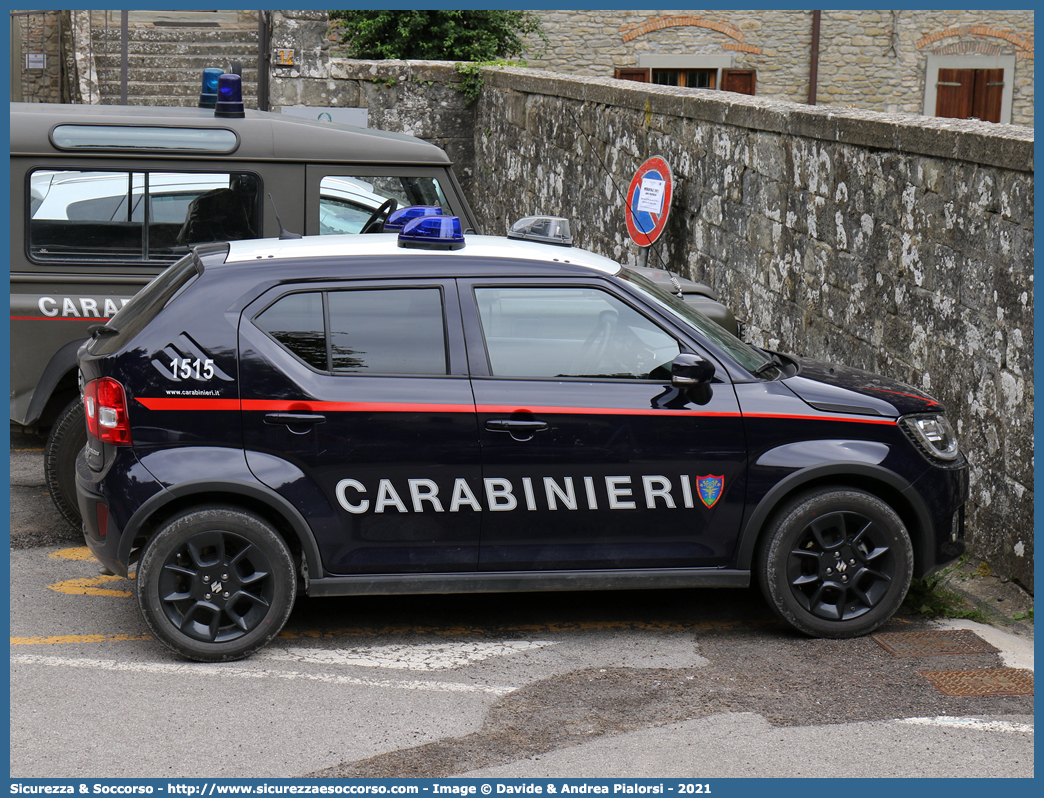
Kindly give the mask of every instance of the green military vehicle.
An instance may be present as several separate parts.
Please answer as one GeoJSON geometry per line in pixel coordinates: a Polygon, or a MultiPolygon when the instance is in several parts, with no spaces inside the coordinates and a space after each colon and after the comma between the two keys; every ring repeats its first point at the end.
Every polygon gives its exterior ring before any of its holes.
{"type": "Polygon", "coordinates": [[[62,516],[80,528],[74,483],[74,459],[87,437],[77,378],[76,351],[95,325],[102,325],[150,280],[197,243],[279,236],[285,229],[308,235],[358,233],[379,230],[390,212],[405,205],[437,205],[472,229],[477,226],[445,151],[414,137],[250,110],[220,117],[211,109],[11,103],[11,143],[10,248],[11,302],[11,420],[25,428],[50,429],[45,458],[48,487],[62,516]]]}

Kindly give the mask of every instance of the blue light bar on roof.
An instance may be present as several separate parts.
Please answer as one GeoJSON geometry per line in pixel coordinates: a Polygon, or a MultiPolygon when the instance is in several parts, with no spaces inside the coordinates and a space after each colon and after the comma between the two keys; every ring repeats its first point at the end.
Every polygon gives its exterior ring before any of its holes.
{"type": "Polygon", "coordinates": [[[237,75],[226,73],[220,76],[218,80],[218,97],[215,106],[215,117],[222,118],[245,118],[245,113],[242,95],[241,77],[237,75]]]}
{"type": "Polygon", "coordinates": [[[205,108],[214,108],[218,98],[218,82],[223,70],[217,68],[212,67],[204,69],[203,73],[202,84],[198,107],[205,108]]]}
{"type": "Polygon", "coordinates": [[[424,216],[408,222],[398,236],[398,246],[402,247],[437,250],[455,250],[465,247],[465,241],[458,216],[424,216]]]}
{"type": "Polygon", "coordinates": [[[408,222],[418,218],[442,215],[442,209],[438,206],[427,206],[415,205],[401,208],[395,211],[389,215],[383,226],[384,232],[397,232],[402,230],[408,222]]]}

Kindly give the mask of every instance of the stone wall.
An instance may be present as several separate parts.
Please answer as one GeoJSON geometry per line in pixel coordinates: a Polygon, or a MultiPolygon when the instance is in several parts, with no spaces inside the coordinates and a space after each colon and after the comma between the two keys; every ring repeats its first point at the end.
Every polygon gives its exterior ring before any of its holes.
{"type": "Polygon", "coordinates": [[[274,67],[271,79],[270,106],[273,111],[293,105],[367,108],[369,127],[414,135],[443,148],[454,162],[458,178],[469,197],[475,157],[475,107],[467,107],[464,95],[455,89],[460,79],[451,63],[412,61],[358,61],[337,56],[336,36],[329,35],[329,23],[326,11],[274,11],[272,15],[272,48],[294,49],[296,63],[291,67],[274,67]]]}
{"type": "Polygon", "coordinates": [[[12,76],[12,99],[27,102],[63,102],[61,42],[63,38],[63,25],[67,25],[68,12],[52,11],[23,11],[13,13],[10,18],[12,50],[18,48],[18,53],[12,53],[12,68],[18,70],[12,76]],[[27,66],[26,55],[44,59],[42,68],[37,66],[38,61],[33,61],[31,67],[27,66]]]}
{"type": "Polygon", "coordinates": [[[327,56],[301,74],[302,82],[273,88],[273,108],[284,94],[323,91],[338,104],[367,106],[372,124],[454,144],[462,171],[471,175],[467,191],[485,232],[502,233],[511,220],[536,211],[571,217],[579,245],[632,264],[639,254],[626,235],[620,192],[643,159],[658,153],[670,162],[676,183],[671,223],[650,259],[710,285],[747,325],[751,342],[880,371],[930,391],[950,408],[973,468],[968,520],[972,552],[1033,589],[1033,131],[1029,128],[821,107],[598,78],[568,77],[538,70],[489,68],[479,102],[466,108],[451,65],[420,62],[357,62],[327,56]],[[458,135],[469,131],[473,156],[458,135]]]}
{"type": "MultiPolygon", "coordinates": [[[[894,112],[923,113],[928,55],[983,57],[1012,56],[1014,60],[1012,123],[1032,126],[1034,93],[1034,10],[849,10],[822,11],[816,100],[818,104],[894,112]]],[[[732,67],[757,70],[756,96],[804,102],[808,101],[813,12],[783,10],[761,11],[733,9],[718,11],[540,11],[547,42],[532,39],[528,66],[560,72],[612,77],[615,69],[637,66],[642,56],[728,56],[732,67]]]]}

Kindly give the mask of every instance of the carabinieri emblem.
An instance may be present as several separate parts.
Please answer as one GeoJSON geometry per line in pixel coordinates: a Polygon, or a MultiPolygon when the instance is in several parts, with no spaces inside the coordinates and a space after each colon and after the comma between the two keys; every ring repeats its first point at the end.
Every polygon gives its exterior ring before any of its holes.
{"type": "Polygon", "coordinates": [[[710,475],[705,476],[696,476],[697,491],[702,502],[709,508],[713,507],[720,497],[722,492],[724,481],[723,475],[718,476],[710,475]]]}

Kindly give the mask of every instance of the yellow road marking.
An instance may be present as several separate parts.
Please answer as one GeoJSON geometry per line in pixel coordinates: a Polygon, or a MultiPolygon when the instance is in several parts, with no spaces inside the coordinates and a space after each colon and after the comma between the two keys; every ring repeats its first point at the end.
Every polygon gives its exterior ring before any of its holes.
{"type": "Polygon", "coordinates": [[[43,637],[10,637],[10,645],[51,645],[83,643],[112,642],[151,640],[149,635],[132,635],[122,634],[114,635],[96,634],[94,635],[66,635],[43,637]]]}
{"type": "Polygon", "coordinates": [[[48,558],[78,561],[89,561],[95,559],[89,548],[85,546],[65,548],[48,554],[48,558]]]}
{"type": "Polygon", "coordinates": [[[10,452],[22,453],[43,452],[46,450],[43,448],[26,448],[24,449],[11,449],[10,452]]]}
{"type": "Polygon", "coordinates": [[[129,597],[133,594],[129,591],[100,588],[99,585],[117,581],[123,581],[125,577],[110,575],[101,575],[96,577],[67,580],[46,586],[56,592],[74,595],[107,596],[114,597],[129,597]]]}

